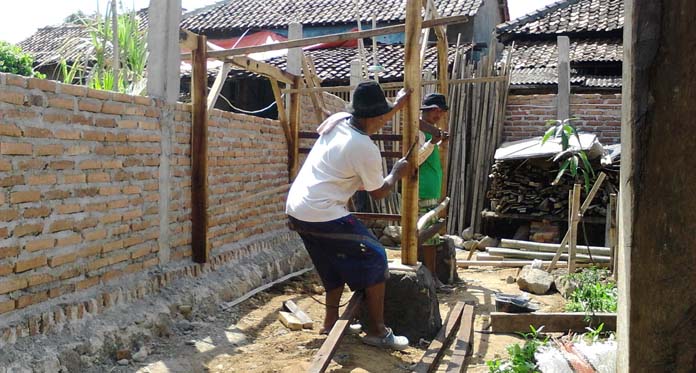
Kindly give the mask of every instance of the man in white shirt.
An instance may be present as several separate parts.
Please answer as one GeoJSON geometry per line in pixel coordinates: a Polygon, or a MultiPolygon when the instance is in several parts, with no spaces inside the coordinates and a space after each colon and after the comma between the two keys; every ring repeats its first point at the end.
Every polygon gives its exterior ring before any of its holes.
{"type": "Polygon", "coordinates": [[[299,172],[289,192],[286,207],[291,227],[300,235],[326,290],[326,312],[323,331],[328,333],[338,319],[338,310],[345,283],[353,290],[364,290],[370,322],[363,343],[400,350],[409,347],[407,338],[394,335],[392,331],[384,325],[384,304],[385,282],[388,275],[388,270],[385,250],[378,240],[360,221],[350,214],[346,206],[349,199],[357,190],[364,188],[375,199],[385,198],[407,171],[407,161],[402,158],[395,163],[389,175],[384,178],[380,151],[368,136],[380,130],[396,112],[406,105],[408,94],[401,95],[393,106],[386,98],[380,86],[374,81],[362,82],[356,87],[349,112],[331,115],[318,129],[320,135],[299,172]]]}

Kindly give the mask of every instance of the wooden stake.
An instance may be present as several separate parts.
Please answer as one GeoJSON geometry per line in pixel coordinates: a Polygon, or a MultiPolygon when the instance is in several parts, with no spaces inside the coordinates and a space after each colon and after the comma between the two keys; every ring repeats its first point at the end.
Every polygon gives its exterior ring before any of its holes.
{"type": "Polygon", "coordinates": [[[569,216],[569,236],[570,234],[569,245],[568,272],[570,275],[576,271],[576,256],[577,230],[579,219],[579,211],[581,187],[581,184],[574,184],[574,187],[571,196],[569,216]]]}
{"type": "MultiPolygon", "coordinates": [[[[603,182],[606,178],[606,174],[603,172],[601,172],[592,188],[588,194],[585,200],[580,208],[579,214],[583,216],[585,212],[589,207],[592,201],[599,190],[603,182]]],[[[552,261],[548,271],[551,272],[553,265],[559,259],[564,247],[568,243],[569,239],[569,232],[566,233],[552,261]]]]}
{"type": "MultiPolygon", "coordinates": [[[[421,86],[421,68],[419,52],[419,32],[422,23],[421,12],[421,0],[407,0],[406,6],[405,55],[404,61],[405,65],[404,78],[405,88],[412,90],[406,110],[402,145],[404,150],[418,143],[420,96],[421,86]]],[[[417,248],[418,242],[416,225],[418,217],[418,171],[417,152],[411,152],[408,158],[409,173],[402,180],[402,265],[417,265],[417,248]]]]}
{"type": "Polygon", "coordinates": [[[611,193],[609,200],[609,208],[607,211],[607,219],[609,222],[609,245],[611,252],[611,267],[612,277],[616,279],[617,267],[617,262],[618,254],[617,252],[618,246],[617,217],[618,215],[617,194],[611,193]]]}
{"type": "Polygon", "coordinates": [[[285,109],[285,105],[281,95],[278,81],[274,78],[270,78],[270,82],[272,90],[277,107],[279,121],[284,132],[289,149],[293,141],[292,134],[289,123],[287,113],[285,109]]]}
{"type": "Polygon", "coordinates": [[[208,151],[207,80],[207,59],[206,36],[200,35],[197,38],[197,48],[193,51],[192,76],[192,138],[191,153],[192,161],[191,210],[192,232],[192,250],[193,260],[198,263],[207,263],[209,254],[208,235],[208,185],[207,181],[208,171],[207,167],[208,151]]]}
{"type": "MultiPolygon", "coordinates": [[[[586,319],[587,315],[583,312],[563,313],[522,313],[518,314],[498,312],[491,312],[490,316],[491,328],[494,333],[518,333],[529,332],[530,324],[538,329],[539,327],[544,326],[544,332],[566,332],[570,331],[585,332],[585,328],[589,325],[586,319]]],[[[594,326],[604,322],[604,331],[616,331],[616,314],[608,313],[599,313],[592,316],[595,319],[594,326]]]]}

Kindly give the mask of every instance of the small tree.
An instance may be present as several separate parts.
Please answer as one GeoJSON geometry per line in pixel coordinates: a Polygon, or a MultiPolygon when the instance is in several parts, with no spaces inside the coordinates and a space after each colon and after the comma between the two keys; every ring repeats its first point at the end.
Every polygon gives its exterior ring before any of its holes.
{"type": "Polygon", "coordinates": [[[562,162],[558,173],[552,185],[557,185],[563,175],[568,171],[577,184],[580,173],[583,176],[585,189],[587,193],[591,186],[591,180],[594,176],[594,171],[584,150],[580,149],[572,149],[569,144],[571,137],[576,137],[579,146],[581,146],[580,138],[577,129],[572,123],[576,118],[570,118],[563,120],[550,120],[545,123],[550,126],[544,135],[541,141],[542,145],[546,143],[552,137],[561,139],[562,150],[553,158],[553,162],[562,162]]]}
{"type": "Polygon", "coordinates": [[[33,70],[33,59],[31,55],[22,51],[20,47],[4,41],[0,41],[0,72],[10,73],[24,76],[33,77],[45,78],[45,76],[33,70]]]}

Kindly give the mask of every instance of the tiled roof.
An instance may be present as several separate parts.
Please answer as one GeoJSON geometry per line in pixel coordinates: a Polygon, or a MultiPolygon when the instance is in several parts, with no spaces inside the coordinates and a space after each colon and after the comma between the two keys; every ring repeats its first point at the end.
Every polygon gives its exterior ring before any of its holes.
{"type": "MultiPolygon", "coordinates": [[[[590,62],[621,62],[623,58],[622,40],[618,39],[571,39],[570,48],[570,58],[571,64],[590,62]]],[[[557,66],[558,56],[558,50],[556,41],[543,41],[516,41],[512,57],[513,68],[553,67],[557,66]]],[[[505,60],[505,55],[509,52],[506,48],[502,60],[505,60]]]]}
{"type": "MultiPolygon", "coordinates": [[[[90,32],[86,26],[77,24],[64,24],[62,25],[44,27],[40,29],[30,37],[18,43],[22,50],[33,55],[35,64],[52,64],[60,62],[61,57],[65,58],[69,63],[79,58],[83,58],[87,53],[91,57],[92,46],[89,42],[90,38],[90,32]]],[[[148,25],[147,8],[139,10],[136,14],[139,19],[139,29],[142,30],[146,29],[148,25]]]]}
{"type": "Polygon", "coordinates": [[[624,22],[624,0],[563,0],[543,8],[535,12],[503,24],[497,27],[498,34],[519,35],[564,34],[588,32],[608,32],[622,30],[624,22]]]}
{"type": "MultiPolygon", "coordinates": [[[[556,67],[538,67],[536,68],[528,68],[514,69],[511,73],[511,86],[518,86],[558,85],[558,75],[556,67]]],[[[622,76],[598,76],[579,73],[577,69],[571,69],[571,84],[574,86],[590,88],[620,88],[622,83],[622,76]]]]}
{"type": "MultiPolygon", "coordinates": [[[[358,0],[359,6],[356,13],[355,0],[228,0],[189,14],[182,22],[182,27],[197,32],[216,32],[236,30],[245,30],[251,28],[285,28],[290,22],[298,22],[306,25],[321,25],[355,23],[359,14],[362,21],[371,21],[374,14],[379,22],[403,22],[405,18],[405,0],[358,0]]],[[[434,0],[441,17],[460,15],[475,16],[484,0],[434,0]]]]}
{"type": "MultiPolygon", "coordinates": [[[[312,56],[319,78],[323,80],[322,86],[343,84],[347,84],[350,79],[350,61],[358,58],[356,48],[330,48],[306,51],[305,56],[312,56]]],[[[380,74],[380,81],[386,82],[393,81],[403,81],[404,61],[404,49],[402,44],[378,45],[378,61],[386,70],[380,74]]],[[[424,64],[424,69],[437,72],[437,47],[430,47],[426,52],[424,64]]],[[[281,56],[264,61],[284,70],[287,63],[286,56],[281,56]]],[[[228,77],[233,78],[247,77],[254,75],[244,70],[232,69],[228,77]]],[[[372,60],[372,47],[366,47],[366,56],[369,64],[372,60]]],[[[460,47],[463,52],[470,51],[472,44],[460,47]]],[[[454,58],[455,47],[450,47],[450,61],[454,58]]],[[[217,74],[217,68],[208,70],[211,76],[217,74]]],[[[184,75],[190,75],[189,71],[184,75]]]]}

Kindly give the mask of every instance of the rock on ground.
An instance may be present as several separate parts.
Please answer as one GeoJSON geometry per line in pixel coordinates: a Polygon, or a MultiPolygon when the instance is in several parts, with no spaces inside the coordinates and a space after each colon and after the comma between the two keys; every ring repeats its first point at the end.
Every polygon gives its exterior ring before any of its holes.
{"type": "Polygon", "coordinates": [[[518,275],[517,282],[520,289],[521,290],[540,295],[546,294],[551,288],[554,282],[554,277],[544,270],[532,268],[531,266],[525,266],[518,275]]]}

